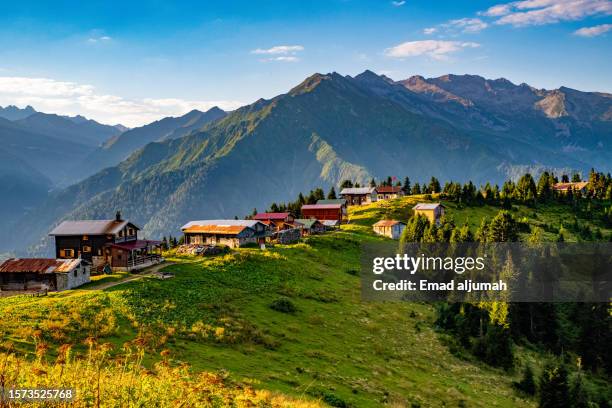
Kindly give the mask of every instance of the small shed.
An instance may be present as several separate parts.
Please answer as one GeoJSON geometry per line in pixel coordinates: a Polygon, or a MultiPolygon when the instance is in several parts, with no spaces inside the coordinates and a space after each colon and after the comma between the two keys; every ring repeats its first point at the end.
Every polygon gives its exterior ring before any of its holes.
{"type": "Polygon", "coordinates": [[[315,219],[294,219],[294,223],[300,225],[303,236],[322,233],[325,232],[325,227],[319,220],[315,219]]]}
{"type": "Polygon", "coordinates": [[[401,236],[406,226],[406,224],[402,222],[394,220],[381,220],[373,224],[373,230],[376,234],[388,237],[392,239],[399,239],[401,236]]]}
{"type": "Polygon", "coordinates": [[[42,290],[59,291],[76,288],[86,283],[90,282],[90,263],[81,259],[59,259],[37,258],[11,258],[0,264],[0,290],[5,291],[38,291],[42,290]]]}

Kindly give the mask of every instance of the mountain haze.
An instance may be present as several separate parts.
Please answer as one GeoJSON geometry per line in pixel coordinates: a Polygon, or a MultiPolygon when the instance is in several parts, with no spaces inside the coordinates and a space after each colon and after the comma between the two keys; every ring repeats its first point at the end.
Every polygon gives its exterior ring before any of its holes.
{"type": "Polygon", "coordinates": [[[23,242],[35,242],[61,219],[109,217],[118,209],[144,227],[144,234],[149,237],[178,233],[178,228],[189,219],[243,216],[256,208],[263,210],[273,201],[285,201],[318,186],[328,188],[347,178],[366,184],[371,177],[410,176],[413,181],[425,182],[433,175],[442,180],[501,182],[519,172],[552,169],[559,171],[587,171],[592,165],[603,171],[610,171],[610,95],[565,90],[544,91],[502,80],[488,80],[474,76],[448,76],[431,79],[414,77],[398,82],[368,71],[353,78],[335,73],[313,75],[287,93],[268,100],[260,100],[198,127],[181,125],[178,132],[165,123],[194,123],[192,118],[168,118],[144,127],[129,131],[108,144],[110,148],[131,133],[137,135],[143,146],[118,165],[106,169],[63,191],[54,192],[46,202],[26,217],[37,220],[37,225],[24,219],[19,230],[24,232],[23,242]],[[559,92],[563,94],[563,108],[556,101],[554,111],[567,113],[551,115],[548,107],[559,92]]]}

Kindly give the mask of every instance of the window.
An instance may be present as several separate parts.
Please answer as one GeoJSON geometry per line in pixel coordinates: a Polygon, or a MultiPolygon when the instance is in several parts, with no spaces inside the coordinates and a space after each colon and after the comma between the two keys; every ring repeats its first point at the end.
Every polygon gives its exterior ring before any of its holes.
{"type": "Polygon", "coordinates": [[[91,251],[91,246],[89,246],[85,245],[84,247],[83,245],[83,252],[86,253],[90,253],[91,251]]]}
{"type": "Polygon", "coordinates": [[[74,250],[72,249],[60,249],[60,257],[63,258],[73,258],[74,256],[74,250]]]}
{"type": "Polygon", "coordinates": [[[134,229],[132,228],[128,228],[128,235],[130,236],[134,235],[134,229]]]}
{"type": "Polygon", "coordinates": [[[75,268],[73,275],[74,273],[74,277],[77,277],[77,271],[75,268]]]}
{"type": "Polygon", "coordinates": [[[87,235],[83,235],[82,239],[83,241],[87,241],[89,239],[87,235]]]}

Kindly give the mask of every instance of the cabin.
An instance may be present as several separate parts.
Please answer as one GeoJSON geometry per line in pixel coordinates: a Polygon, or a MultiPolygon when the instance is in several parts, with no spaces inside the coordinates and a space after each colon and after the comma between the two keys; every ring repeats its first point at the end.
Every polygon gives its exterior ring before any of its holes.
{"type": "Polygon", "coordinates": [[[406,226],[406,224],[402,222],[394,220],[381,220],[373,224],[373,230],[376,234],[388,237],[392,239],[399,239],[401,236],[406,226]]]}
{"type": "Polygon", "coordinates": [[[321,220],[336,220],[341,223],[344,218],[344,214],[342,204],[306,204],[301,207],[301,213],[304,218],[311,218],[321,220]]]}
{"type": "Polygon", "coordinates": [[[244,246],[248,244],[260,244],[265,243],[266,238],[270,236],[270,227],[261,221],[255,220],[201,220],[197,221],[190,221],[181,228],[185,239],[185,244],[192,245],[213,245],[211,246],[223,245],[232,248],[236,248],[244,246]]]}
{"type": "Polygon", "coordinates": [[[377,200],[382,200],[393,199],[398,198],[404,195],[403,191],[401,186],[376,186],[377,196],[377,200]]]}
{"type": "Polygon", "coordinates": [[[17,292],[61,291],[76,288],[86,283],[90,282],[90,263],[81,259],[57,259],[35,258],[11,258],[0,264],[0,291],[17,292]]]}
{"type": "Polygon", "coordinates": [[[445,213],[445,208],[442,204],[438,203],[419,203],[413,207],[414,212],[415,216],[420,215],[424,215],[428,219],[430,223],[434,224],[439,224],[441,219],[445,213]]]}
{"type": "Polygon", "coordinates": [[[372,203],[377,201],[377,192],[376,188],[372,187],[354,187],[350,188],[344,188],[340,193],[341,197],[346,200],[348,205],[364,205],[372,203]]]}
{"type": "Polygon", "coordinates": [[[588,182],[580,181],[582,182],[577,182],[557,183],[553,185],[553,190],[561,193],[565,194],[571,189],[573,193],[577,193],[582,195],[586,195],[588,182]]]}
{"type": "Polygon", "coordinates": [[[319,220],[312,218],[308,219],[294,219],[294,223],[298,225],[301,230],[302,236],[306,236],[315,234],[319,234],[325,232],[325,227],[319,220]]]}
{"type": "Polygon", "coordinates": [[[321,222],[325,228],[327,230],[331,230],[338,229],[340,226],[340,220],[322,220],[321,222]]]}
{"type": "Polygon", "coordinates": [[[293,224],[294,218],[290,213],[286,212],[268,212],[266,213],[259,213],[252,217],[253,220],[259,221],[267,225],[273,230],[277,231],[294,228],[293,224]]]}
{"type": "Polygon", "coordinates": [[[116,271],[127,271],[136,270],[161,262],[161,245],[160,241],[142,240],[138,239],[138,232],[140,228],[130,221],[121,219],[121,212],[117,212],[115,219],[64,221],[51,231],[49,235],[55,237],[55,245],[56,259],[84,259],[92,265],[92,272],[100,272],[107,266],[116,271]]]}
{"type": "Polygon", "coordinates": [[[338,199],[325,199],[319,200],[315,203],[318,204],[325,204],[323,205],[330,204],[339,204],[341,205],[343,218],[347,218],[346,217],[348,213],[347,208],[347,200],[342,198],[338,199]]]}

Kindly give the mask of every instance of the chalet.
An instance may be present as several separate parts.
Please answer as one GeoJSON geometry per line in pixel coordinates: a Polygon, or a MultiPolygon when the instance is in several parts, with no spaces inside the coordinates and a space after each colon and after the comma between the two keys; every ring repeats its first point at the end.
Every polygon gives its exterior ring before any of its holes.
{"type": "Polygon", "coordinates": [[[11,258],[0,264],[0,292],[5,291],[59,291],[76,288],[90,281],[90,264],[84,260],[78,259],[56,259],[34,258],[11,258]]]}
{"type": "Polygon", "coordinates": [[[580,181],[582,182],[577,182],[557,183],[553,185],[553,190],[562,193],[567,193],[571,188],[572,192],[584,195],[586,195],[588,182],[580,181]]]}
{"type": "Polygon", "coordinates": [[[282,230],[289,229],[293,228],[293,224],[294,218],[290,213],[286,212],[270,212],[266,213],[259,213],[252,217],[253,220],[259,221],[269,226],[273,230],[282,230]]]}
{"type": "Polygon", "coordinates": [[[443,205],[439,203],[419,203],[413,207],[414,212],[415,216],[418,215],[423,215],[432,223],[440,224],[440,219],[444,216],[445,210],[443,205]]]}
{"type": "Polygon", "coordinates": [[[377,201],[377,192],[376,188],[372,187],[358,187],[356,188],[344,188],[340,193],[341,197],[346,200],[348,205],[362,205],[369,204],[373,202],[377,201]]]}
{"type": "Polygon", "coordinates": [[[317,234],[325,232],[325,227],[319,220],[311,218],[312,219],[294,219],[294,223],[298,225],[301,230],[302,236],[317,234]]]}
{"type": "Polygon", "coordinates": [[[346,218],[347,214],[347,200],[345,199],[339,198],[341,199],[326,199],[318,200],[316,204],[340,204],[342,208],[342,212],[343,218],[346,218]]]}
{"type": "Polygon", "coordinates": [[[312,218],[320,220],[336,220],[342,223],[344,215],[342,204],[306,204],[301,207],[301,213],[304,218],[312,218]]]}
{"type": "Polygon", "coordinates": [[[376,234],[388,237],[392,239],[399,239],[405,228],[406,224],[402,222],[394,220],[381,220],[373,224],[373,230],[376,234]]]}
{"type": "Polygon", "coordinates": [[[380,200],[392,199],[397,198],[404,195],[402,188],[399,186],[376,186],[377,195],[377,199],[380,200]]]}
{"type": "Polygon", "coordinates": [[[270,235],[270,227],[258,220],[200,220],[198,221],[192,221],[186,224],[181,228],[184,235],[186,244],[217,245],[224,245],[233,248],[241,247],[248,244],[253,244],[264,243],[266,238],[270,235]]]}
{"type": "Polygon", "coordinates": [[[122,218],[118,211],[115,219],[103,220],[90,220],[64,221],[51,231],[49,235],[55,238],[56,259],[84,259],[92,264],[92,271],[100,271],[107,266],[114,270],[122,270],[127,271],[139,269],[157,263],[161,261],[161,247],[159,241],[139,240],[137,235],[140,228],[133,223],[122,218]]]}

